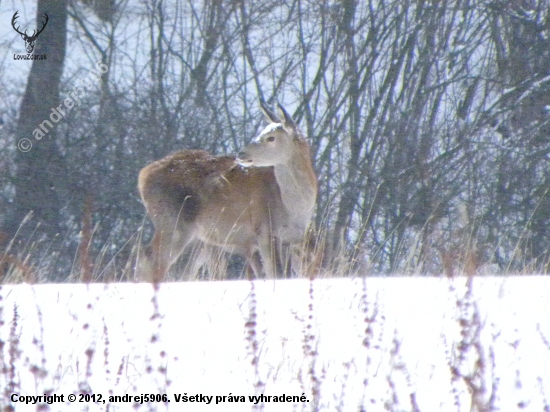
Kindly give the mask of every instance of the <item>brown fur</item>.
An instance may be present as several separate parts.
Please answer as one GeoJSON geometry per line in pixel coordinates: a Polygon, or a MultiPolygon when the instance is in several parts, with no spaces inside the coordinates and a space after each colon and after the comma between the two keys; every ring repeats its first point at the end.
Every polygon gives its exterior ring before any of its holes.
{"type": "MultiPolygon", "coordinates": [[[[154,258],[167,246],[163,239],[170,237],[172,232],[186,226],[201,222],[196,230],[198,238],[208,243],[220,246],[227,250],[255,260],[251,266],[258,266],[257,258],[253,257],[258,237],[265,232],[264,214],[258,211],[267,211],[274,216],[281,207],[279,191],[272,167],[262,168],[244,168],[236,163],[234,156],[214,156],[203,150],[184,150],[170,155],[145,167],[140,173],[138,186],[143,201],[156,230],[155,237],[151,243],[145,250],[145,254],[154,261],[154,279],[161,280],[169,266],[154,258]]],[[[179,253],[176,248],[173,253],[179,253]]]]}
{"type": "MultiPolygon", "coordinates": [[[[162,280],[167,270],[191,241],[198,239],[208,244],[219,246],[232,253],[240,254],[248,259],[248,263],[256,275],[263,271],[270,276],[274,275],[280,262],[276,249],[283,244],[294,245],[302,243],[314,207],[317,190],[317,183],[309,155],[309,146],[288,114],[281,108],[283,127],[269,128],[238,155],[247,157],[238,160],[257,167],[242,167],[233,156],[214,156],[203,150],[186,150],[174,153],[145,167],[139,174],[138,187],[149,216],[155,227],[155,235],[138,262],[138,278],[157,282],[162,280]],[[265,140],[267,135],[272,136],[270,141],[265,140]]],[[[269,120],[276,124],[279,119],[270,112],[269,120]]]]}
{"type": "MultiPolygon", "coordinates": [[[[279,206],[277,194],[279,190],[274,177],[273,168],[244,168],[236,163],[234,156],[214,156],[203,150],[184,150],[170,155],[145,167],[140,173],[138,186],[144,203],[155,226],[167,215],[174,216],[174,229],[180,222],[193,223],[198,219],[212,224],[198,236],[211,243],[225,247],[235,246],[231,239],[242,236],[244,231],[248,236],[255,236],[260,232],[261,219],[255,211],[258,208],[262,210],[271,210],[279,206]],[[229,231],[235,232],[232,236],[226,237],[229,231]],[[235,224],[240,225],[240,229],[236,228],[235,224]],[[230,201],[231,207],[226,207],[230,201]],[[242,227],[248,228],[245,232],[242,227]]],[[[238,244],[242,243],[240,238],[238,244]]]]}

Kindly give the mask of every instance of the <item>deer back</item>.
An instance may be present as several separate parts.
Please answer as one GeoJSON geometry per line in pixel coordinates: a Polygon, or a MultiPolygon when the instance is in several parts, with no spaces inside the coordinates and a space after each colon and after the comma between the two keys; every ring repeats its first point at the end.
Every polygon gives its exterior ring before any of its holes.
{"type": "Polygon", "coordinates": [[[149,165],[141,171],[138,184],[141,196],[149,214],[156,228],[172,230],[181,225],[195,225],[198,237],[210,243],[218,244],[222,246],[248,242],[250,237],[256,236],[267,226],[271,229],[284,224],[285,216],[280,193],[272,168],[245,168],[235,163],[234,156],[214,156],[203,150],[184,150],[168,156],[149,165]]]}

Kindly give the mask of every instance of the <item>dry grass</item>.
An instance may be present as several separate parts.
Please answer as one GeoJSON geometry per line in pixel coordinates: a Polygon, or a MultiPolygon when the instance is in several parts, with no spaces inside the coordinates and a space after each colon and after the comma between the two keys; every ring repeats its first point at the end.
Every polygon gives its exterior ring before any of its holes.
{"type": "MultiPolygon", "coordinates": [[[[361,366],[366,372],[363,384],[363,400],[358,410],[365,411],[375,405],[382,405],[387,410],[402,410],[421,411],[406,360],[401,353],[401,342],[396,330],[389,353],[390,372],[385,377],[387,388],[386,393],[374,392],[371,388],[377,366],[373,360],[385,349],[381,346],[386,321],[380,314],[377,298],[373,299],[367,286],[366,275],[372,272],[367,251],[357,247],[326,252],[326,234],[321,231],[315,234],[310,233],[292,259],[292,266],[298,269],[293,275],[310,279],[310,285],[307,300],[307,317],[302,320],[302,346],[305,365],[297,378],[310,401],[308,410],[315,411],[321,410],[321,389],[326,378],[325,370],[318,360],[318,337],[316,333],[315,279],[362,275],[361,308],[364,323],[363,342],[366,364],[361,366]],[[399,398],[398,388],[404,385],[410,388],[407,399],[399,398]]],[[[496,360],[493,344],[483,344],[481,336],[486,327],[473,294],[473,279],[484,271],[486,251],[474,241],[471,232],[458,232],[444,247],[436,238],[432,239],[433,247],[424,250],[423,260],[417,259],[419,249],[411,249],[403,275],[418,275],[428,259],[439,264],[439,273],[451,279],[466,276],[467,286],[463,295],[456,299],[456,325],[460,332],[460,341],[445,341],[447,361],[456,410],[467,408],[472,411],[485,412],[496,410],[499,391],[499,380],[495,373],[496,360]]],[[[132,273],[142,240],[140,231],[120,253],[123,264],[116,265],[114,260],[104,263],[105,249],[94,255],[92,247],[94,231],[91,221],[92,204],[85,207],[80,244],[69,279],[72,282],[134,281],[132,273]]],[[[220,248],[198,244],[188,250],[183,260],[170,271],[168,281],[227,280],[231,263],[238,267],[232,270],[244,277],[244,261],[232,262],[232,257],[220,248]]],[[[0,340],[0,384],[1,392],[0,409],[4,412],[17,410],[8,397],[20,387],[19,376],[24,375],[15,366],[23,355],[19,345],[19,318],[16,306],[11,314],[5,312],[0,289],[0,328],[9,327],[9,335],[6,341],[0,340]]],[[[42,283],[48,280],[47,266],[32,263],[37,249],[36,243],[28,242],[14,254],[13,239],[5,248],[0,258],[1,284],[42,283]]],[[[263,393],[265,386],[259,367],[263,357],[258,332],[257,296],[254,282],[250,282],[250,293],[248,297],[248,316],[243,326],[245,343],[254,376],[250,377],[255,395],[263,393]]],[[[109,363],[109,330],[104,322],[103,329],[103,353],[97,353],[93,341],[85,352],[86,364],[81,365],[83,379],[77,383],[80,393],[90,393],[92,388],[90,381],[94,375],[92,360],[99,355],[103,358],[103,373],[116,376],[119,383],[130,366],[126,357],[115,364],[109,363]]],[[[36,386],[46,394],[55,392],[55,388],[44,387],[45,382],[64,367],[61,363],[52,370],[45,367],[46,354],[39,334],[35,344],[42,356],[42,362],[23,362],[36,380],[36,386]]],[[[154,312],[150,319],[156,331],[150,336],[150,344],[163,358],[164,350],[159,342],[163,317],[154,294],[154,312]]],[[[162,394],[170,384],[167,377],[166,365],[149,363],[147,374],[155,374],[158,385],[157,392],[162,394]]],[[[344,364],[345,373],[341,385],[336,410],[344,411],[349,369],[359,365],[344,364]]],[[[540,389],[546,412],[550,412],[550,400],[539,378],[540,389]]],[[[550,351],[550,338],[539,328],[540,339],[550,351]]],[[[38,405],[37,410],[50,410],[48,404],[38,405]]],[[[521,374],[517,371],[517,385],[521,387],[521,374]]],[[[262,410],[261,405],[254,405],[252,410],[262,410]]],[[[524,409],[525,405],[517,404],[518,409],[524,409]]]]}
{"type": "MultiPolygon", "coordinates": [[[[498,252],[499,244],[491,246],[479,239],[472,218],[460,208],[452,220],[452,229],[442,229],[447,223],[431,224],[431,217],[424,227],[420,227],[411,235],[404,238],[398,246],[390,267],[381,268],[379,263],[384,253],[384,241],[378,249],[372,249],[363,242],[368,232],[366,225],[354,230],[359,243],[348,245],[344,239],[336,240],[327,233],[329,211],[325,211],[318,229],[310,228],[301,245],[295,245],[283,251],[274,251],[278,258],[282,277],[323,278],[362,276],[444,276],[451,278],[462,275],[517,274],[546,273],[550,264],[542,262],[522,261],[520,243],[513,245],[515,260],[503,268],[492,263],[498,252]]],[[[137,232],[113,255],[113,243],[108,242],[98,249],[94,236],[99,224],[93,225],[93,202],[89,196],[83,204],[78,246],[68,276],[64,276],[63,281],[82,283],[136,282],[135,268],[142,250],[140,246],[146,243],[145,220],[137,232]]],[[[52,278],[52,267],[63,250],[54,250],[56,242],[52,241],[48,244],[33,240],[32,232],[29,239],[21,239],[18,235],[9,241],[0,232],[0,283],[44,283],[60,280],[52,278]]],[[[246,278],[246,262],[244,258],[229,253],[221,247],[196,242],[189,246],[163,279],[155,278],[155,282],[192,281],[210,281],[246,278]]],[[[31,217],[30,213],[21,224],[20,228],[30,224],[31,217]]]]}

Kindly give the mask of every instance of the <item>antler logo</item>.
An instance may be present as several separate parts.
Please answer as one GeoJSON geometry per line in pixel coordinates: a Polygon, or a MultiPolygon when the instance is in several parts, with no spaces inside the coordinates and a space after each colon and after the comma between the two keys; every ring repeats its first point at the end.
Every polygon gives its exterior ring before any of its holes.
{"type": "Polygon", "coordinates": [[[45,20],[41,29],[37,31],[36,29],[31,36],[28,36],[26,30],[22,33],[17,26],[17,29],[15,25],[18,17],[18,11],[16,11],[12,19],[12,26],[15,31],[20,34],[23,39],[25,43],[26,50],[29,54],[33,52],[35,46],[35,42],[37,38],[44,29],[48,23],[49,19],[48,15],[45,12],[45,20]]]}

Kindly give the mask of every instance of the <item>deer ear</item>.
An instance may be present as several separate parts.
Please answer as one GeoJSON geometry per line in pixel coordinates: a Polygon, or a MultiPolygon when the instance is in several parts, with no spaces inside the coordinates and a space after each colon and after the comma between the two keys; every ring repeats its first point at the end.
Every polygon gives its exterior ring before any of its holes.
{"type": "Polygon", "coordinates": [[[281,117],[283,120],[283,124],[285,128],[297,129],[296,128],[296,124],[292,117],[291,116],[284,108],[281,104],[278,104],[279,113],[281,117]]]}
{"type": "Polygon", "coordinates": [[[260,101],[260,106],[263,113],[267,121],[271,123],[280,123],[281,121],[277,115],[270,109],[267,106],[263,101],[260,101]]]}

